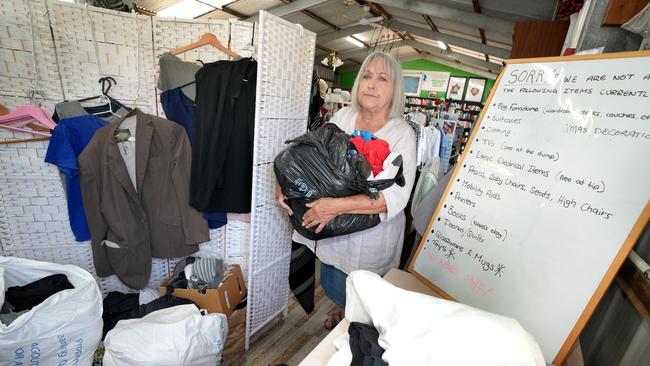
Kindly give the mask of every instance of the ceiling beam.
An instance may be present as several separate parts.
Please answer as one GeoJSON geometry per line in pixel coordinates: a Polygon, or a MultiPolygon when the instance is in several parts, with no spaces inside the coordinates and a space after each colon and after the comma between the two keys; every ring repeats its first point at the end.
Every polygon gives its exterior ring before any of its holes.
{"type": "MultiPolygon", "coordinates": [[[[277,7],[270,9],[266,9],[269,13],[279,17],[282,17],[289,14],[301,11],[308,8],[327,2],[329,0],[297,0],[285,5],[281,5],[277,7]]],[[[246,19],[247,21],[254,22],[258,21],[259,14],[256,14],[246,19]]]]}
{"type": "Polygon", "coordinates": [[[420,0],[372,0],[373,3],[385,5],[426,15],[436,18],[444,19],[469,25],[475,27],[481,28],[492,31],[512,35],[514,27],[514,22],[504,20],[475,13],[451,8],[420,0]]]}
{"type": "MultiPolygon", "coordinates": [[[[393,49],[401,47],[411,47],[423,50],[429,52],[430,54],[439,58],[477,68],[487,69],[491,71],[497,72],[501,69],[502,65],[486,61],[463,54],[443,50],[435,46],[412,40],[402,40],[395,42],[376,45],[374,49],[378,50],[389,46],[393,49]]],[[[364,58],[373,51],[371,49],[356,49],[339,53],[338,57],[342,59],[364,58]]]]}
{"type": "MultiPolygon", "coordinates": [[[[471,73],[488,78],[493,79],[497,78],[498,74],[485,71],[485,70],[466,65],[453,61],[430,55],[422,55],[414,54],[403,58],[401,58],[397,61],[401,62],[408,61],[418,59],[426,59],[439,64],[455,68],[456,69],[471,73]]],[[[344,65],[336,70],[336,75],[346,72],[357,70],[360,68],[360,65],[344,65]]]]}
{"type": "Polygon", "coordinates": [[[419,48],[427,51],[431,53],[432,55],[457,61],[467,65],[472,66],[479,67],[498,72],[501,69],[502,65],[497,63],[487,62],[483,60],[470,56],[454,52],[450,52],[441,49],[435,46],[430,45],[420,42],[416,41],[412,41],[406,40],[407,44],[410,46],[419,48]]]}
{"type": "Polygon", "coordinates": [[[239,18],[240,19],[242,19],[248,17],[244,14],[236,11],[226,6],[222,6],[221,8],[221,12],[222,11],[235,16],[239,18]]]}
{"type": "Polygon", "coordinates": [[[376,44],[374,48],[359,48],[338,53],[338,57],[342,59],[359,58],[364,58],[375,50],[380,50],[386,47],[397,48],[410,45],[406,43],[410,40],[401,40],[399,41],[381,44],[376,44]]]}
{"type": "MultiPolygon", "coordinates": [[[[338,31],[342,29],[326,20],[310,11],[306,10],[302,10],[301,12],[306,15],[324,25],[334,30],[334,31],[338,31]]],[[[351,36],[351,37],[364,45],[364,47],[369,47],[369,44],[353,36],[351,36]]]]}
{"type": "MultiPolygon", "coordinates": [[[[475,13],[481,13],[480,4],[479,5],[479,0],[472,0],[473,8],[475,13]]],[[[482,44],[486,44],[486,38],[485,31],[483,28],[479,28],[479,32],[482,44]]],[[[486,52],[484,55],[486,61],[490,62],[489,57],[489,56],[486,52]]]]}
{"type": "MultiPolygon", "coordinates": [[[[458,69],[464,71],[476,74],[484,77],[489,78],[494,80],[498,77],[498,73],[489,72],[482,69],[466,65],[431,55],[422,58],[441,64],[458,69]]],[[[415,54],[412,59],[416,59],[415,54]]]]}
{"type": "Polygon", "coordinates": [[[362,33],[374,29],[370,26],[362,25],[356,25],[351,27],[319,34],[317,36],[317,42],[321,43],[325,43],[350,36],[354,34],[362,33]]]}
{"type": "MultiPolygon", "coordinates": [[[[375,7],[377,11],[371,10],[373,13],[379,13],[379,15],[383,16],[386,20],[390,21],[394,19],[393,18],[391,14],[384,8],[380,5],[376,4],[372,4],[371,9],[375,7]]],[[[408,39],[412,40],[414,39],[412,35],[402,32],[398,31],[396,32],[395,32],[398,36],[404,40],[408,39]]],[[[423,51],[416,48],[412,48],[419,54],[423,54],[423,51]]]]}
{"type": "Polygon", "coordinates": [[[389,28],[403,30],[417,36],[436,41],[440,41],[478,52],[492,55],[504,59],[510,57],[510,51],[505,49],[485,44],[438,32],[436,32],[395,21],[390,21],[386,23],[389,28]]]}
{"type": "MultiPolygon", "coordinates": [[[[421,15],[426,22],[428,24],[432,31],[439,33],[439,31],[437,27],[433,22],[431,18],[427,15],[421,15]]],[[[451,52],[452,51],[448,43],[440,41],[443,43],[444,43],[446,49],[451,52]]]]}

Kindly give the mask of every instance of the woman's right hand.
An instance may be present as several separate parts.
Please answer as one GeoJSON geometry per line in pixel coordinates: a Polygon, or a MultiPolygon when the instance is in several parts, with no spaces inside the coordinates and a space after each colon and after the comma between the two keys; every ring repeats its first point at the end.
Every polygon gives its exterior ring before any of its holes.
{"type": "Polygon", "coordinates": [[[293,212],[286,202],[287,198],[282,192],[280,187],[278,183],[276,182],[275,188],[275,192],[276,198],[281,208],[283,208],[290,216],[293,215],[293,212]]]}

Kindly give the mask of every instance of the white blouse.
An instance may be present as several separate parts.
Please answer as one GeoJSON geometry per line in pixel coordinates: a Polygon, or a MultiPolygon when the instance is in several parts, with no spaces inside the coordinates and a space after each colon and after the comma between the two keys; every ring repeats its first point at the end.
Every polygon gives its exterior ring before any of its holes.
{"type": "MultiPolygon", "coordinates": [[[[396,184],[382,191],[387,207],[387,212],[380,215],[381,222],[377,226],[355,233],[314,241],[305,238],[294,230],[293,240],[309,247],[322,262],[333,266],[347,273],[359,269],[368,270],[383,276],[390,268],[398,267],[401,254],[405,228],[405,220],[404,209],[407,205],[414,182],[416,169],[416,141],[413,129],[401,119],[393,118],[386,125],[374,134],[377,138],[387,141],[391,151],[402,155],[405,184],[402,188],[396,184]]],[[[351,108],[347,107],[340,110],[335,114],[330,122],[335,124],[349,135],[354,132],[357,113],[351,108]]]]}

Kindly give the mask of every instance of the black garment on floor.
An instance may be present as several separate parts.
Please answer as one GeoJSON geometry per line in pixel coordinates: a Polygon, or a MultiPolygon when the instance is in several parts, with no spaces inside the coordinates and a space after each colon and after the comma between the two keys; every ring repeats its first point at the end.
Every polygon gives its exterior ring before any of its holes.
{"type": "Polygon", "coordinates": [[[75,288],[69,281],[66,275],[62,274],[54,274],[22,286],[9,287],[5,294],[5,301],[9,302],[14,307],[13,311],[18,312],[24,310],[28,310],[41,303],[49,297],[63,290],[75,288]]]}
{"type": "Polygon", "coordinates": [[[235,61],[220,61],[206,64],[195,74],[197,91],[192,144],[192,159],[190,193],[190,205],[200,211],[218,211],[240,213],[250,212],[251,208],[255,99],[257,62],[249,58],[245,58],[235,61]]]}
{"type": "Polygon", "coordinates": [[[130,313],[139,308],[139,293],[126,294],[114,291],[109,293],[103,300],[103,333],[102,340],[108,331],[114,328],[118,321],[122,319],[129,319],[130,313]]]}
{"type": "Polygon", "coordinates": [[[313,73],[310,96],[310,102],[308,120],[308,131],[312,131],[316,129],[321,126],[321,118],[320,109],[324,102],[320,95],[319,78],[314,69],[313,73]]]}
{"type": "Polygon", "coordinates": [[[126,294],[118,292],[110,292],[103,301],[103,314],[102,316],[104,323],[102,340],[106,336],[107,332],[114,328],[119,320],[134,319],[141,318],[150,313],[159,310],[175,306],[189,304],[194,304],[191,300],[183,299],[171,296],[164,296],[146,304],[139,305],[139,294],[126,294]]]}
{"type": "Polygon", "coordinates": [[[374,326],[356,322],[352,322],[349,327],[348,332],[350,339],[350,346],[353,358],[352,359],[351,366],[389,366],[382,358],[384,351],[385,350],[378,345],[378,332],[374,326]]]}
{"type": "Polygon", "coordinates": [[[314,309],[315,277],[315,254],[305,245],[292,241],[292,250],[290,263],[289,284],[294,295],[306,313],[311,313],[314,309]]]}

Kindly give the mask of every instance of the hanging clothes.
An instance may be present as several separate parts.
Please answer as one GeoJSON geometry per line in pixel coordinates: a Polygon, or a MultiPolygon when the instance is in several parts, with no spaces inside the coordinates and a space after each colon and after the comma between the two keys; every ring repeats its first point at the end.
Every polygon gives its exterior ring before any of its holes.
{"type": "Polygon", "coordinates": [[[349,140],[356,147],[357,151],[364,156],[370,165],[373,176],[375,176],[382,172],[384,161],[391,152],[390,151],[389,145],[386,141],[379,139],[372,139],[365,142],[361,135],[357,135],[349,140]]]}
{"type": "Polygon", "coordinates": [[[108,124],[107,122],[94,115],[83,115],[70,118],[62,119],[53,131],[44,160],[48,163],[56,165],[65,178],[65,188],[70,225],[76,241],[84,241],[92,239],[90,233],[83,206],[79,175],[79,168],[77,159],[98,129],[108,124]]]}
{"type": "MultiPolygon", "coordinates": [[[[182,88],[175,88],[161,92],[161,103],[166,116],[170,120],[176,122],[182,126],[191,139],[194,114],[194,102],[184,94],[182,88]]],[[[225,212],[204,212],[203,217],[208,221],[209,229],[215,229],[224,226],[227,222],[227,216],[225,212]]]]}
{"type": "Polygon", "coordinates": [[[136,186],[132,184],[124,161],[118,149],[114,133],[122,121],[117,122],[99,130],[78,158],[83,203],[92,238],[91,242],[95,267],[98,276],[104,277],[114,274],[130,288],[141,289],[147,284],[151,271],[151,258],[175,258],[187,256],[197,251],[199,243],[210,241],[207,224],[200,214],[189,206],[189,182],[191,150],[186,133],[178,124],[134,109],[125,119],[136,116],[135,174],[136,186]]]}
{"type": "Polygon", "coordinates": [[[163,53],[159,59],[160,74],[157,83],[157,88],[163,92],[169,90],[181,87],[184,95],[188,98],[193,101],[196,99],[196,86],[191,82],[195,81],[195,75],[201,68],[201,66],[191,62],[187,62],[170,53],[163,53]]]}
{"type": "MultiPolygon", "coordinates": [[[[194,80],[194,74],[201,68],[194,63],[186,62],[175,56],[169,53],[165,53],[159,58],[160,73],[157,86],[161,92],[160,99],[166,118],[179,124],[186,130],[187,134],[190,139],[190,144],[193,135],[194,113],[195,113],[194,100],[196,93],[196,86],[194,80]],[[192,95],[191,99],[188,94],[192,95]]],[[[209,229],[215,229],[224,226],[227,222],[227,216],[225,212],[204,212],[203,215],[208,222],[209,229]]]]}
{"type": "Polygon", "coordinates": [[[312,76],[312,80],[310,96],[310,104],[309,109],[308,122],[307,127],[308,131],[312,131],[316,129],[322,125],[321,120],[321,116],[320,111],[321,107],[324,103],[322,96],[321,98],[319,79],[315,69],[314,68],[312,76]]]}
{"type": "Polygon", "coordinates": [[[173,88],[175,89],[164,90],[160,95],[161,104],[166,118],[181,125],[185,130],[191,143],[193,131],[194,102],[183,93],[182,88],[173,88]]]}
{"type": "Polygon", "coordinates": [[[115,121],[122,117],[126,116],[132,109],[109,96],[108,98],[111,104],[110,106],[107,104],[87,106],[83,106],[80,101],[67,101],[56,104],[54,113],[51,118],[57,123],[61,120],[68,118],[86,115],[95,115],[110,123],[115,121]],[[112,108],[115,114],[106,111],[112,108]]]}
{"type": "Polygon", "coordinates": [[[234,61],[219,61],[207,64],[196,73],[197,88],[196,109],[192,141],[191,206],[201,211],[219,211],[239,213],[250,213],[251,207],[255,96],[257,62],[249,58],[234,61]]]}

